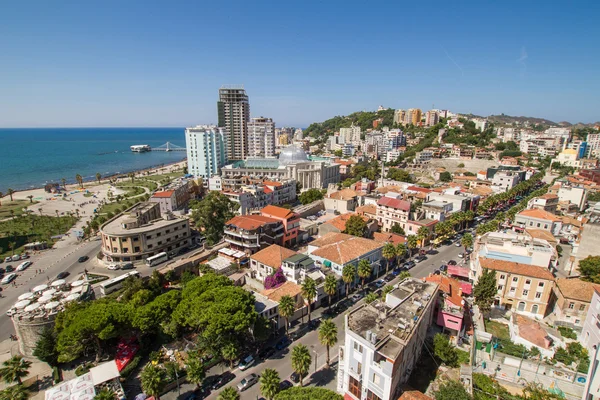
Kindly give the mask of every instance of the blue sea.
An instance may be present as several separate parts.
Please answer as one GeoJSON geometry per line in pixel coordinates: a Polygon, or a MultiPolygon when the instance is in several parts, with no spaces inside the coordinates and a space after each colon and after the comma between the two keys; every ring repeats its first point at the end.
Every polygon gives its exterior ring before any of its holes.
{"type": "Polygon", "coordinates": [[[0,140],[2,152],[0,156],[0,192],[6,193],[7,189],[21,190],[40,187],[49,182],[60,182],[63,177],[70,183],[74,183],[76,174],[80,174],[86,180],[94,180],[97,172],[104,176],[129,172],[183,160],[186,156],[186,152],[178,151],[171,152],[157,151],[142,153],[132,153],[129,146],[137,144],[147,144],[154,148],[169,142],[181,147],[185,146],[185,128],[22,128],[18,129],[0,129],[0,140]]]}

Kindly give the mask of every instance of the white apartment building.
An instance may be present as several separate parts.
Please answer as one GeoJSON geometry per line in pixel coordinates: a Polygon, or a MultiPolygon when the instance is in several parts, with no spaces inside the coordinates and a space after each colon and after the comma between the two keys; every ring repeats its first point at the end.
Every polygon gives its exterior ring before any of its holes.
{"type": "Polygon", "coordinates": [[[506,128],[497,128],[496,133],[497,133],[497,137],[501,139],[505,143],[509,141],[517,142],[518,143],[521,139],[521,131],[520,129],[512,128],[504,127],[506,128]]]}
{"type": "Polygon", "coordinates": [[[406,111],[401,109],[398,109],[394,111],[393,123],[400,125],[405,123],[404,122],[406,117],[406,111]]]}
{"type": "Polygon", "coordinates": [[[544,133],[545,136],[548,136],[559,137],[564,141],[569,139],[571,134],[570,129],[566,128],[562,128],[555,127],[551,128],[548,128],[544,133]]]}
{"type": "Polygon", "coordinates": [[[271,118],[257,117],[259,118],[252,118],[248,124],[248,157],[275,157],[275,124],[271,118]]]}
{"type": "Polygon", "coordinates": [[[430,161],[433,157],[433,152],[430,150],[423,150],[420,152],[416,152],[415,155],[414,162],[417,163],[425,163],[430,161]]]}
{"type": "Polygon", "coordinates": [[[425,124],[430,127],[436,125],[439,121],[439,114],[437,110],[431,110],[426,113],[425,119],[426,117],[426,121],[425,124]]]}
{"type": "Polygon", "coordinates": [[[369,304],[363,304],[348,312],[345,317],[345,337],[344,346],[339,349],[338,392],[344,394],[346,398],[361,400],[396,400],[400,395],[400,388],[408,379],[420,356],[428,327],[432,324],[435,306],[438,296],[438,287],[436,283],[425,282],[412,278],[407,278],[386,296],[385,301],[379,300],[369,304]]]}
{"type": "Polygon", "coordinates": [[[600,343],[600,293],[596,289],[593,295],[583,327],[580,339],[581,343],[588,351],[592,358],[595,353],[600,343]]]}
{"type": "Polygon", "coordinates": [[[296,198],[296,181],[292,180],[285,180],[281,182],[264,182],[260,185],[250,185],[244,186],[238,191],[226,191],[222,193],[230,199],[230,200],[238,204],[239,208],[236,212],[241,215],[245,215],[259,211],[268,205],[279,205],[293,202],[296,198]]]}
{"type": "Polygon", "coordinates": [[[587,201],[588,193],[587,189],[583,187],[576,186],[562,185],[559,189],[557,193],[559,202],[568,201],[573,204],[577,205],[580,211],[584,211],[583,210],[587,201]]]}
{"type": "Polygon", "coordinates": [[[226,133],[224,128],[220,128],[213,125],[199,125],[195,127],[186,128],[185,134],[188,169],[189,173],[197,177],[202,177],[205,181],[214,175],[219,174],[219,169],[225,165],[227,160],[226,153],[226,133]]]}
{"type": "Polygon", "coordinates": [[[478,129],[482,132],[487,128],[488,124],[487,120],[481,119],[474,119],[472,120],[475,124],[476,129],[478,129]]]}
{"type": "Polygon", "coordinates": [[[360,146],[361,136],[361,127],[352,125],[351,127],[347,128],[340,128],[340,135],[343,139],[343,143],[350,143],[356,146],[360,146]]]}
{"type": "Polygon", "coordinates": [[[492,180],[492,184],[491,189],[496,193],[506,192],[515,186],[520,182],[520,175],[513,171],[497,171],[492,180]]]}
{"type": "Polygon", "coordinates": [[[588,146],[587,153],[586,157],[597,157],[600,153],[600,134],[588,134],[586,141],[588,146]]]}

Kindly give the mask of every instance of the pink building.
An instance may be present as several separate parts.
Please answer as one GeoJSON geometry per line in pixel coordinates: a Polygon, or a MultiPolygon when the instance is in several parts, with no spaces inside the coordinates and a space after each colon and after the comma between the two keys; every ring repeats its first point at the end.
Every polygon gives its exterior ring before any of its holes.
{"type": "Polygon", "coordinates": [[[451,335],[451,339],[456,338],[461,334],[464,329],[465,309],[460,282],[454,279],[441,275],[432,275],[425,278],[425,281],[439,284],[439,292],[440,296],[436,308],[437,315],[436,323],[451,335]]]}
{"type": "Polygon", "coordinates": [[[292,211],[288,209],[272,205],[268,205],[261,210],[261,215],[267,217],[279,220],[283,223],[284,231],[283,245],[286,247],[294,246],[297,242],[297,240],[299,229],[300,216],[292,211]]]}

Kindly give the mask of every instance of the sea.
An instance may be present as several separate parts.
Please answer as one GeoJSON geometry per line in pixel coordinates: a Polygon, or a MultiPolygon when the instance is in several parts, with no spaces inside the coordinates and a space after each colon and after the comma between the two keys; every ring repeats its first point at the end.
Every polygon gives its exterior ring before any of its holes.
{"type": "Polygon", "coordinates": [[[129,150],[131,145],[146,144],[154,148],[169,142],[180,147],[185,147],[185,128],[20,128],[16,129],[6,128],[0,130],[0,188],[0,192],[6,193],[7,189],[20,190],[43,187],[46,183],[53,182],[60,183],[63,177],[69,183],[75,183],[77,173],[87,180],[94,180],[97,172],[105,176],[125,173],[180,161],[186,157],[186,151],[154,151],[143,153],[134,153],[129,150]]]}

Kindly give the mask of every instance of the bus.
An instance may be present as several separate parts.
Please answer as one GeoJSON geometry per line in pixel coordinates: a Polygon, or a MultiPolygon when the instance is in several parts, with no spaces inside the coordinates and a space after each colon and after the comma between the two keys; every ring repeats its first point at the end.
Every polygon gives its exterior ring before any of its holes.
{"type": "Polygon", "coordinates": [[[122,288],[124,281],[129,277],[140,277],[139,271],[132,271],[101,283],[100,288],[101,294],[104,296],[109,294],[122,288]]]}
{"type": "Polygon", "coordinates": [[[151,267],[159,264],[168,260],[168,255],[166,252],[162,252],[147,258],[146,260],[146,264],[151,267]]]}

